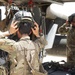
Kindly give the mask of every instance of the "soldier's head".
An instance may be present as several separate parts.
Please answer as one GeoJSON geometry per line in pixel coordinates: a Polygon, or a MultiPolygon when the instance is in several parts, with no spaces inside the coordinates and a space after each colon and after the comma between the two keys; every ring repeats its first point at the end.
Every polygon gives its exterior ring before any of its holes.
{"type": "Polygon", "coordinates": [[[18,37],[21,38],[23,34],[24,35],[30,35],[31,33],[31,23],[29,22],[20,22],[19,24],[19,28],[18,26],[19,30],[17,32],[18,37]]]}
{"type": "Polygon", "coordinates": [[[19,11],[16,13],[15,14],[12,20],[13,21],[19,21],[23,18],[32,18],[33,20],[32,14],[29,12],[22,10],[24,11],[19,11]]]}
{"type": "Polygon", "coordinates": [[[69,16],[68,21],[68,22],[74,26],[75,26],[75,13],[73,13],[73,14],[69,16]]]}
{"type": "Polygon", "coordinates": [[[23,16],[19,19],[17,24],[19,29],[17,32],[19,38],[21,38],[22,35],[30,35],[31,31],[31,28],[35,26],[34,25],[33,18],[30,16],[32,16],[30,12],[24,12],[25,15],[23,16]]]}

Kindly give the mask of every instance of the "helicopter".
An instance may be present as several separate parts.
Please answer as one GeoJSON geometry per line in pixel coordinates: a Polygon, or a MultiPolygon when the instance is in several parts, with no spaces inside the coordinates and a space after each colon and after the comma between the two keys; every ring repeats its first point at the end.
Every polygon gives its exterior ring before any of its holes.
{"type": "MultiPolygon", "coordinates": [[[[46,54],[55,56],[54,59],[55,59],[56,56],[60,56],[58,57],[62,56],[66,56],[66,36],[68,35],[62,35],[58,33],[58,28],[64,23],[65,23],[68,18],[69,15],[75,12],[72,8],[75,7],[74,4],[75,6],[75,1],[73,0],[0,0],[0,29],[1,31],[5,31],[8,30],[12,19],[15,13],[21,10],[28,11],[32,13],[34,19],[38,24],[40,28],[40,34],[41,32],[44,33],[45,36],[48,42],[48,44],[41,53],[42,54],[41,57],[44,56],[46,60],[44,61],[47,62],[47,58],[49,58],[48,61],[50,61],[50,59],[53,60],[52,56],[51,58],[47,57],[46,58],[46,54]],[[5,16],[5,17],[2,16],[6,15],[5,16]],[[45,54],[45,50],[46,52],[45,54]]],[[[1,52],[0,54],[2,54],[1,52]]],[[[57,57],[56,59],[58,59],[57,57]]],[[[62,57],[61,59],[63,59],[62,57]]],[[[57,73],[56,75],[58,75],[57,73]]],[[[60,75],[62,75],[61,73],[60,75]]]]}

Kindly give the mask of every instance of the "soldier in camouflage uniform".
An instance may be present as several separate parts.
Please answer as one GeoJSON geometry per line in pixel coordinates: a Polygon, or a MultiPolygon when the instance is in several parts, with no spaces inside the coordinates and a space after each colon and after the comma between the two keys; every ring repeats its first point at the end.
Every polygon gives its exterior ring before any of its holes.
{"type": "Polygon", "coordinates": [[[58,30],[60,34],[67,34],[67,59],[68,65],[69,63],[72,67],[72,65],[75,66],[75,13],[71,15],[70,15],[67,22],[62,25],[59,29],[60,30],[58,30]]]}
{"type": "Polygon", "coordinates": [[[5,38],[0,39],[0,49],[1,49],[9,53],[9,57],[11,62],[10,69],[10,75],[32,75],[31,70],[28,64],[28,63],[25,62],[25,56],[26,58],[29,63],[30,63],[34,70],[39,71],[40,71],[40,67],[39,54],[40,50],[47,44],[47,42],[42,34],[40,37],[39,32],[39,28],[37,23],[35,21],[34,23],[35,27],[33,28],[32,29],[31,23],[27,22],[20,22],[18,27],[18,29],[16,25],[17,21],[16,23],[12,23],[11,27],[13,28],[10,28],[10,34],[15,33],[18,35],[19,39],[19,41],[17,42],[13,40],[7,39],[8,38],[4,39],[5,38]],[[37,38],[34,42],[31,40],[30,39],[29,34],[30,36],[31,31],[37,38]],[[24,54],[25,52],[25,55],[24,54]]]}
{"type": "MultiPolygon", "coordinates": [[[[1,59],[0,62],[0,75],[8,75],[8,61],[5,59],[7,59],[7,55],[6,54],[6,58],[2,57],[4,58],[5,62],[1,63],[1,59]],[[6,65],[6,63],[7,63],[7,64],[6,65]]],[[[16,26],[12,26],[11,24],[10,29],[10,34],[9,31],[5,31],[5,32],[0,31],[0,38],[5,38],[9,36],[10,35],[11,35],[17,31],[17,30],[16,28],[15,30],[16,26]]],[[[16,22],[15,23],[16,25],[16,22]]],[[[5,51],[4,50],[4,52],[5,52],[5,51]]],[[[0,58],[1,58],[1,57],[0,56],[0,58]]]]}

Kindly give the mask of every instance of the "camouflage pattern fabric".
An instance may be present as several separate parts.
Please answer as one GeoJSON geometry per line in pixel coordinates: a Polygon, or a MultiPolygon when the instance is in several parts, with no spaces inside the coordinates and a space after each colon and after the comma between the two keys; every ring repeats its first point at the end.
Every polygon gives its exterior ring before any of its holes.
{"type": "MultiPolygon", "coordinates": [[[[1,49],[9,53],[9,57],[11,61],[10,70],[10,75],[25,75],[25,71],[24,60],[24,51],[26,47],[27,49],[26,53],[27,57],[26,55],[27,61],[29,61],[30,62],[32,66],[35,70],[39,71],[39,64],[40,66],[39,59],[39,53],[42,48],[47,44],[47,42],[44,38],[44,36],[42,36],[35,41],[36,49],[35,48],[34,43],[33,45],[33,41],[31,41],[29,36],[25,37],[23,37],[17,42],[13,41],[15,40],[5,39],[0,39],[0,49],[1,49]],[[34,56],[35,54],[35,50],[37,50],[37,54],[35,58],[34,56]]],[[[32,75],[31,71],[27,63],[26,70],[26,75],[32,75]]]]}
{"type": "Polygon", "coordinates": [[[73,26],[69,31],[67,37],[67,62],[71,63],[71,65],[75,65],[75,28],[73,26]]]}
{"type": "Polygon", "coordinates": [[[66,46],[67,46],[66,52],[67,56],[67,63],[71,65],[71,66],[74,65],[75,65],[75,27],[71,26],[69,28],[65,28],[69,25],[66,25],[66,23],[59,28],[59,33],[63,34],[67,34],[67,42],[66,46]]]}
{"type": "Polygon", "coordinates": [[[7,75],[6,68],[4,66],[0,66],[0,75],[7,75]]]}

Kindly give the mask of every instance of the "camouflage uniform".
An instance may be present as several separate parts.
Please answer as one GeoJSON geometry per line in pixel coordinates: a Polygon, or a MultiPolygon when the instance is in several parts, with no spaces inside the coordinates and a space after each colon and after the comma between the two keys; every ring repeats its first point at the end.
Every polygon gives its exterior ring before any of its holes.
{"type": "Polygon", "coordinates": [[[59,33],[63,34],[67,34],[67,62],[71,65],[75,65],[75,27],[74,27],[70,24],[71,25],[66,25],[66,23],[60,27],[58,31],[59,31],[59,33]]]}
{"type": "Polygon", "coordinates": [[[25,75],[24,73],[25,71],[25,67],[26,69],[26,75],[31,75],[32,75],[30,71],[30,69],[27,63],[26,62],[26,66],[24,64],[24,50],[25,52],[27,61],[29,61],[34,69],[38,71],[39,71],[39,67],[40,63],[39,60],[39,56],[38,56],[41,49],[42,48],[47,44],[47,42],[44,38],[44,36],[42,36],[36,39],[38,40],[34,41],[34,43],[31,41],[29,36],[26,37],[22,37],[18,42],[13,41],[15,40],[5,39],[0,39],[0,49],[1,49],[9,53],[10,61],[11,59],[11,63],[10,70],[11,68],[10,73],[10,75],[25,75]],[[35,53],[36,55],[34,58],[35,53]],[[36,50],[35,48],[36,45],[36,50]],[[27,47],[27,51],[26,49],[27,47]]]}

